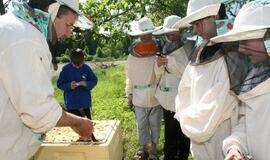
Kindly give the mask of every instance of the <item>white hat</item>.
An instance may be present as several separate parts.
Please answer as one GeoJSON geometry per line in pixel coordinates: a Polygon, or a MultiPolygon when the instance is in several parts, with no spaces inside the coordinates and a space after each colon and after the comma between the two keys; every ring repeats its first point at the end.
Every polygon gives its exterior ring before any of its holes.
{"type": "Polygon", "coordinates": [[[152,33],[157,30],[161,28],[160,27],[156,28],[154,26],[152,20],[147,17],[145,17],[141,19],[137,22],[137,29],[133,31],[128,33],[129,35],[134,36],[139,36],[148,34],[152,33]]]}
{"type": "Polygon", "coordinates": [[[220,0],[190,0],[188,4],[187,12],[187,16],[182,19],[176,23],[173,27],[176,28],[181,28],[184,26],[186,26],[193,22],[210,16],[217,15],[219,11],[221,4],[220,0]]]}
{"type": "Polygon", "coordinates": [[[266,28],[270,28],[270,17],[269,19],[270,13],[270,4],[264,4],[256,2],[251,2],[246,4],[245,4],[239,12],[235,20],[233,29],[230,31],[223,35],[217,36],[211,39],[211,41],[217,43],[221,42],[238,41],[243,40],[256,39],[263,38],[266,32],[266,28]]]}
{"type": "Polygon", "coordinates": [[[160,35],[172,32],[179,31],[179,30],[172,27],[175,23],[181,19],[181,17],[175,15],[171,15],[171,16],[166,17],[164,20],[163,26],[159,26],[162,27],[160,30],[153,32],[154,35],[160,35]]]}
{"type": "Polygon", "coordinates": [[[80,28],[84,30],[93,28],[94,25],[92,21],[91,21],[86,17],[79,11],[79,4],[77,0],[57,0],[57,3],[54,3],[49,6],[48,11],[52,18],[52,20],[53,22],[56,16],[60,6],[63,5],[68,7],[78,14],[78,18],[75,24],[75,26],[80,28]]]}

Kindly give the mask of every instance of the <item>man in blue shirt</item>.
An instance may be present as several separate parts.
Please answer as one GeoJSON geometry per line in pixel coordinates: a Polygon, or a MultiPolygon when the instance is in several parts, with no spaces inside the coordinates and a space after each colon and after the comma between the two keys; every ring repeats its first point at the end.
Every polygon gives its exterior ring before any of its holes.
{"type": "Polygon", "coordinates": [[[91,115],[90,111],[91,105],[91,90],[96,86],[97,82],[97,78],[95,74],[92,70],[88,65],[84,64],[84,54],[82,50],[78,48],[76,48],[71,51],[70,57],[71,63],[65,65],[60,73],[57,83],[58,88],[59,88],[64,91],[64,98],[65,106],[68,112],[69,112],[82,117],[86,116],[87,118],[91,119],[91,115]]]}

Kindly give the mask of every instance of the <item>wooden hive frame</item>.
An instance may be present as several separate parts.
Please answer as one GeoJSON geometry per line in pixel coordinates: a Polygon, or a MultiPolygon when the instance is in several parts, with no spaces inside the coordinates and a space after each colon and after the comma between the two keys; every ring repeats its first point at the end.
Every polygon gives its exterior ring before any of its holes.
{"type": "Polygon", "coordinates": [[[113,125],[111,134],[109,135],[107,140],[106,143],[100,144],[75,144],[61,143],[57,144],[49,143],[43,143],[38,151],[34,156],[34,160],[121,160],[123,157],[123,150],[122,139],[120,129],[120,121],[110,120],[109,122],[113,125]]]}

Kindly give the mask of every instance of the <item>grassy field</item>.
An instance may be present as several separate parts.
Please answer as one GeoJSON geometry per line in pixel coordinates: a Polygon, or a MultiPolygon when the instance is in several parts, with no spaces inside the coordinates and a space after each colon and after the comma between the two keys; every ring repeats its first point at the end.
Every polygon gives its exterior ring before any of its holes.
{"type": "MultiPolygon", "coordinates": [[[[119,65],[108,69],[95,69],[95,72],[99,80],[98,85],[94,88],[92,92],[93,106],[92,111],[93,119],[100,120],[108,120],[106,119],[121,120],[121,128],[123,140],[124,152],[124,160],[131,160],[136,151],[138,147],[137,140],[137,135],[134,112],[128,107],[124,89],[125,87],[125,73],[123,65],[119,65]]],[[[158,148],[160,159],[163,159],[162,150],[164,139],[163,130],[164,132],[164,126],[162,121],[162,127],[161,131],[160,142],[158,148]]],[[[56,76],[53,80],[55,90],[55,94],[59,102],[63,105],[63,100],[62,91],[55,86],[56,76]]]]}

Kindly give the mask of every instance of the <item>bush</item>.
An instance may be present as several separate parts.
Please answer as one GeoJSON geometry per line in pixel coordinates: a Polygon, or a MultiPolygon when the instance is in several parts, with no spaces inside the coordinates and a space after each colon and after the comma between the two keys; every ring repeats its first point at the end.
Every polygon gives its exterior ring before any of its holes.
{"type": "Polygon", "coordinates": [[[86,45],[85,48],[83,50],[84,54],[89,55],[89,49],[86,45]]]}
{"type": "Polygon", "coordinates": [[[60,62],[62,63],[66,63],[70,62],[70,60],[69,55],[64,54],[63,56],[59,58],[60,62]]]}
{"type": "Polygon", "coordinates": [[[96,51],[96,56],[100,58],[104,58],[105,56],[103,53],[102,48],[100,47],[98,47],[96,51]]]}
{"type": "Polygon", "coordinates": [[[91,55],[86,54],[85,57],[85,61],[93,61],[93,56],[91,55]]]}

